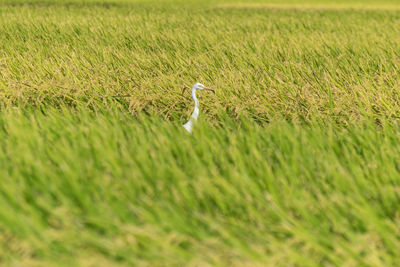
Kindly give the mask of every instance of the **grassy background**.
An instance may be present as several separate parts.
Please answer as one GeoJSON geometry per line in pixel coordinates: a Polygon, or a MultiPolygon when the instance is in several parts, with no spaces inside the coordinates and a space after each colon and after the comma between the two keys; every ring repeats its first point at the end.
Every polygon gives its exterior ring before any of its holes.
{"type": "Polygon", "coordinates": [[[93,1],[85,3],[71,1],[39,2],[33,1],[26,5],[0,5],[0,103],[4,105],[31,106],[63,105],[107,108],[111,105],[134,113],[143,112],[161,114],[167,118],[187,117],[191,103],[190,97],[181,95],[182,88],[200,81],[219,90],[215,97],[202,99],[204,110],[213,117],[226,112],[232,117],[247,116],[263,123],[276,116],[305,121],[316,117],[343,123],[366,117],[398,119],[399,113],[399,88],[400,34],[400,12],[388,10],[340,9],[292,9],[263,6],[222,5],[227,2],[203,5],[198,4],[179,6],[117,2],[102,4],[93,1]],[[112,99],[111,95],[130,95],[122,99],[112,99]]]}
{"type": "Polygon", "coordinates": [[[186,265],[257,266],[272,265],[395,266],[400,255],[399,206],[400,165],[399,150],[400,20],[399,1],[245,1],[92,1],[54,1],[0,0],[0,261],[2,265],[25,266],[145,266],[186,265]],[[187,135],[181,126],[191,112],[192,103],[188,93],[182,95],[182,89],[198,81],[217,89],[216,95],[200,92],[201,120],[193,136],[187,135]]]}

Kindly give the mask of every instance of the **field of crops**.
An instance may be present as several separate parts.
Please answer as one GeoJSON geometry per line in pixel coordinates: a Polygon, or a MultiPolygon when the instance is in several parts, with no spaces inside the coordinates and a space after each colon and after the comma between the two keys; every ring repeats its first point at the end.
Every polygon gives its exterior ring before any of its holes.
{"type": "Polygon", "coordinates": [[[397,266],[400,255],[400,0],[337,1],[329,0],[214,0],[210,1],[156,0],[0,0],[0,265],[9,266],[397,266]],[[200,118],[192,136],[181,126],[191,114],[193,104],[188,90],[197,81],[216,89],[216,93],[198,92],[201,107],[200,118]]]}

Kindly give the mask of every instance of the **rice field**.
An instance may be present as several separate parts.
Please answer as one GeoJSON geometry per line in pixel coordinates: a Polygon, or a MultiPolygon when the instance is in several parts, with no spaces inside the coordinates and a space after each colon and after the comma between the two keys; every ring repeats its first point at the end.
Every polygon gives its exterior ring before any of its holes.
{"type": "Polygon", "coordinates": [[[211,1],[151,0],[43,0],[0,0],[0,265],[9,266],[397,266],[400,256],[400,123],[400,1],[260,0],[215,0],[211,1]],[[216,94],[198,92],[201,107],[200,120],[191,136],[181,126],[189,118],[193,105],[189,91],[196,81],[216,89],[216,94]]]}

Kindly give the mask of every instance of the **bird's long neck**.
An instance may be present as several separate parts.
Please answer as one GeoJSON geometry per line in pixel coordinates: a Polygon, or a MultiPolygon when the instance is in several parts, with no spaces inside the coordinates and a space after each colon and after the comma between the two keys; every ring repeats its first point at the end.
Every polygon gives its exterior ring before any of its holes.
{"type": "Polygon", "coordinates": [[[199,102],[196,96],[196,89],[193,89],[192,92],[192,98],[194,102],[195,106],[194,104],[194,110],[191,116],[194,120],[198,120],[197,119],[199,115],[199,102]]]}

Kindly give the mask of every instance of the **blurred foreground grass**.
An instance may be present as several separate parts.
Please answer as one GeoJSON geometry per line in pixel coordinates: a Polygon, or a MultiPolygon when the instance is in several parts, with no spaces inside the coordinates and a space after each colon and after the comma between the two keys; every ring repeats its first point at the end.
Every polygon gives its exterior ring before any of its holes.
{"type": "Polygon", "coordinates": [[[244,120],[238,125],[236,121],[226,121],[222,127],[213,127],[201,121],[193,136],[186,134],[181,126],[156,118],[147,117],[136,119],[118,112],[106,115],[83,111],[75,113],[50,110],[45,114],[35,111],[24,114],[9,111],[0,115],[0,174],[2,178],[0,189],[0,211],[1,247],[0,258],[3,263],[66,266],[111,266],[115,264],[163,266],[190,265],[282,265],[395,265],[399,256],[400,234],[398,229],[400,186],[399,174],[400,150],[399,127],[388,124],[378,127],[373,124],[344,128],[318,124],[299,126],[278,120],[263,128],[244,120]]]}

